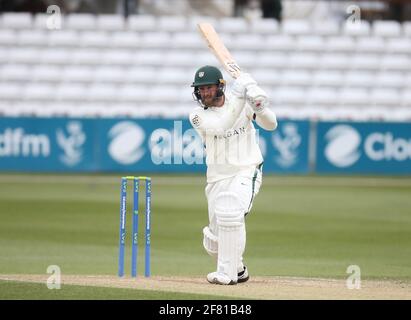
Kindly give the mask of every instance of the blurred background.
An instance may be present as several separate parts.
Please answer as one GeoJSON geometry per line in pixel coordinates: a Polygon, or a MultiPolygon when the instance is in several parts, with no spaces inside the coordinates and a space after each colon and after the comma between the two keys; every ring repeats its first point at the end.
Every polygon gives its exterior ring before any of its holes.
{"type": "MultiPolygon", "coordinates": [[[[251,73],[271,97],[271,107],[281,121],[279,129],[273,134],[261,133],[261,146],[265,155],[274,159],[265,165],[268,172],[305,172],[322,171],[374,173],[389,172],[410,173],[411,144],[408,125],[396,123],[411,121],[411,2],[398,0],[376,1],[186,0],[99,0],[46,1],[4,0],[0,2],[0,89],[0,155],[3,159],[0,170],[24,170],[93,171],[141,169],[151,171],[203,171],[197,166],[158,166],[148,152],[156,144],[167,141],[159,147],[174,156],[179,152],[173,145],[178,130],[170,120],[183,119],[179,142],[185,151],[191,140],[183,135],[189,127],[186,121],[188,113],[195,107],[190,86],[195,70],[206,64],[219,65],[197,32],[196,25],[199,21],[211,21],[244,71],[251,73]],[[113,130],[116,118],[140,120],[121,124],[113,130]],[[335,122],[349,121],[350,125],[333,129],[335,122]],[[170,137],[164,138],[161,132],[152,133],[159,128],[166,128],[170,137]],[[71,118],[89,119],[89,122],[66,122],[71,118]],[[130,145],[127,133],[134,139],[130,145]]],[[[195,154],[191,161],[199,162],[201,155],[195,154]]]]}

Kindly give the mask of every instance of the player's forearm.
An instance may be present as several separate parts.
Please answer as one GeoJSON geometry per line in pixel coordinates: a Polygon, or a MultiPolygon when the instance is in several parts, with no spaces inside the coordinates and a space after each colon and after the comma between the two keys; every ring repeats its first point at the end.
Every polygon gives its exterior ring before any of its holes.
{"type": "Polygon", "coordinates": [[[256,123],[262,128],[266,130],[271,131],[275,130],[277,127],[277,121],[276,116],[274,112],[268,108],[264,108],[261,112],[257,113],[255,119],[256,123]]]}

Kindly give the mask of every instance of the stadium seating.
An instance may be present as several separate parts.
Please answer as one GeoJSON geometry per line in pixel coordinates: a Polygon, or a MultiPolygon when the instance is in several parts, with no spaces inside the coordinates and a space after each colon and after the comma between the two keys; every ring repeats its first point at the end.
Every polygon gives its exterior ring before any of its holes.
{"type": "Polygon", "coordinates": [[[212,22],[243,69],[251,73],[271,97],[272,107],[280,117],[290,118],[378,120],[411,120],[411,22],[401,23],[393,21],[362,22],[357,24],[339,24],[335,21],[284,20],[281,24],[271,19],[248,20],[237,18],[228,18],[138,15],[125,19],[118,15],[106,15],[74,14],[63,17],[61,30],[47,29],[47,16],[43,14],[4,13],[0,17],[0,115],[14,116],[27,115],[45,117],[63,115],[69,116],[104,117],[122,116],[139,117],[159,116],[168,118],[185,117],[196,104],[192,99],[190,86],[196,69],[205,64],[219,64],[196,31],[196,22],[207,21],[212,22]]]}

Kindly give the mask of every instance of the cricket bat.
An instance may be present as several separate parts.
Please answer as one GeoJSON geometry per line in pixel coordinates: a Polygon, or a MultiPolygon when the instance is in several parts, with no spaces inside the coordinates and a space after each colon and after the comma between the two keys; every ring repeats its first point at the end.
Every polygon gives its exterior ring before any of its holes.
{"type": "Polygon", "coordinates": [[[237,63],[232,56],[224,44],[214,28],[210,23],[199,23],[198,26],[199,31],[203,37],[206,41],[210,49],[223,66],[226,71],[235,79],[241,74],[241,70],[237,63]]]}

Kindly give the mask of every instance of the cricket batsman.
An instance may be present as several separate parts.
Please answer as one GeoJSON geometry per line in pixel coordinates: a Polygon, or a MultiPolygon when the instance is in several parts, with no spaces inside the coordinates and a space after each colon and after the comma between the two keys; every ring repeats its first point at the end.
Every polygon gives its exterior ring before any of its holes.
{"type": "Polygon", "coordinates": [[[207,170],[207,184],[205,190],[208,206],[209,225],[203,228],[203,245],[208,254],[217,259],[217,270],[206,275],[209,283],[224,285],[232,285],[247,281],[249,277],[248,271],[243,261],[246,242],[245,217],[250,211],[255,197],[258,193],[262,182],[262,174],[263,158],[258,143],[256,132],[253,121],[257,123],[259,127],[271,131],[275,130],[277,126],[276,115],[270,110],[267,94],[258,86],[256,81],[247,73],[243,73],[235,80],[229,93],[225,94],[226,84],[221,72],[218,68],[206,65],[197,70],[192,85],[194,99],[200,104],[190,113],[189,120],[200,136],[205,146],[207,170]]]}

